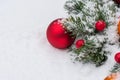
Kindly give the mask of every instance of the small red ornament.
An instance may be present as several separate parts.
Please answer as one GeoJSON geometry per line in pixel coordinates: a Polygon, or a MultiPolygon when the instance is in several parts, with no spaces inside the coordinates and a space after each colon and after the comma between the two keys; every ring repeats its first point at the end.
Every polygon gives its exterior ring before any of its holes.
{"type": "Polygon", "coordinates": [[[113,0],[116,4],[120,4],[120,0],[113,0]]]}
{"type": "Polygon", "coordinates": [[[115,56],[115,61],[118,63],[120,63],[120,52],[118,52],[115,56]]]}
{"type": "Polygon", "coordinates": [[[96,22],[95,26],[97,31],[103,31],[105,29],[106,25],[106,23],[104,21],[100,20],[96,22]]]}
{"type": "Polygon", "coordinates": [[[82,45],[83,47],[85,43],[84,40],[81,39],[77,41],[76,44],[76,48],[78,49],[82,47],[82,45]]]}
{"type": "Polygon", "coordinates": [[[65,29],[63,24],[62,21],[63,19],[60,18],[55,20],[48,26],[47,30],[46,35],[47,33],[47,38],[50,44],[55,47],[61,49],[63,49],[67,48],[72,45],[75,39],[75,37],[71,37],[70,34],[71,33],[68,33],[66,29],[65,29]]]}

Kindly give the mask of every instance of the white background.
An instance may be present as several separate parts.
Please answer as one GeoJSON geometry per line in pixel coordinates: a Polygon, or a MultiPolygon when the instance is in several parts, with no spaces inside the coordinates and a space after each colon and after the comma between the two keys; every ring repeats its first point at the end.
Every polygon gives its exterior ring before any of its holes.
{"type": "Polygon", "coordinates": [[[114,63],[113,60],[112,56],[104,66],[97,68],[96,68],[92,65],[87,64],[85,65],[78,63],[74,64],[70,56],[66,50],[61,50],[53,48],[47,41],[46,36],[46,31],[47,27],[52,20],[63,17],[66,17],[66,13],[63,7],[65,2],[65,0],[0,0],[0,80],[103,80],[105,76],[107,76],[112,64],[114,63]]]}

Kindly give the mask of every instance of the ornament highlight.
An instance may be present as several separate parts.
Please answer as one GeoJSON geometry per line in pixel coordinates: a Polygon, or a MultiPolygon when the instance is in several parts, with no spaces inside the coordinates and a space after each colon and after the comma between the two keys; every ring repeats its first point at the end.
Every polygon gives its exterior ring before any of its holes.
{"type": "Polygon", "coordinates": [[[66,31],[65,27],[62,22],[62,20],[64,19],[60,18],[55,20],[48,26],[46,34],[47,36],[47,38],[50,44],[55,47],[60,49],[64,49],[67,48],[72,45],[75,39],[75,37],[69,35],[72,33],[67,32],[67,29],[66,31]]]}
{"type": "Polygon", "coordinates": [[[120,63],[120,52],[118,52],[115,56],[115,61],[118,63],[120,63]]]}
{"type": "Polygon", "coordinates": [[[95,27],[97,31],[103,31],[105,29],[106,25],[106,23],[102,20],[100,20],[95,23],[95,27]]]}
{"type": "Polygon", "coordinates": [[[77,41],[76,44],[76,48],[78,49],[82,47],[82,45],[83,47],[85,43],[84,40],[81,39],[77,41]]]}

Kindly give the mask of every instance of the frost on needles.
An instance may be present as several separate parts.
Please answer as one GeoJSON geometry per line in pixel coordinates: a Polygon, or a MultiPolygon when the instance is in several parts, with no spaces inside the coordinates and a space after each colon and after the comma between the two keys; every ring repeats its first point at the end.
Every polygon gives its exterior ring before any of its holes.
{"type": "Polygon", "coordinates": [[[105,63],[105,62],[108,58],[107,55],[111,52],[106,49],[106,45],[112,45],[115,43],[110,44],[110,41],[108,37],[107,31],[110,26],[114,26],[116,9],[117,9],[115,5],[112,0],[71,0],[66,2],[65,6],[64,6],[69,16],[69,17],[63,22],[67,31],[72,33],[71,37],[72,36],[75,36],[77,41],[77,39],[84,39],[85,41],[85,45],[82,47],[78,49],[76,49],[74,43],[70,48],[70,50],[74,52],[72,53],[75,53],[75,60],[85,63],[91,63],[97,65],[95,66],[100,66],[105,63]],[[106,24],[107,25],[104,31],[97,31],[95,28],[95,23],[99,20],[103,20],[106,24]]]}

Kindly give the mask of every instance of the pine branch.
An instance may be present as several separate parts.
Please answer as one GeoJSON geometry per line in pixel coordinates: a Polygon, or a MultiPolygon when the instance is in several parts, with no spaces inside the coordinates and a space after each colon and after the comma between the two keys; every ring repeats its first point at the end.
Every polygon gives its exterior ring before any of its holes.
{"type": "MultiPolygon", "coordinates": [[[[106,4],[103,0],[74,0],[70,1],[67,1],[65,5],[65,8],[71,16],[70,15],[70,19],[72,16],[72,18],[76,18],[74,20],[73,22],[77,21],[76,17],[77,18],[80,18],[81,22],[81,24],[85,25],[83,26],[87,26],[87,27],[92,29],[93,27],[94,29],[93,25],[94,25],[96,21],[101,20],[105,21],[108,27],[109,26],[111,25],[115,22],[108,21],[112,18],[110,17],[115,17],[115,14],[113,14],[117,11],[116,10],[115,4],[109,5],[107,5],[107,9],[105,8],[104,8],[106,4]],[[87,2],[91,2],[96,6],[86,7],[87,6],[87,2]],[[112,11],[111,12],[111,13],[108,12],[112,11]]],[[[108,1],[107,1],[108,3],[110,2],[108,1]]],[[[72,20],[74,19],[71,19],[72,20]]]]}
{"type": "Polygon", "coordinates": [[[107,26],[106,30],[108,27],[109,26],[113,25],[114,22],[109,20],[115,17],[115,13],[116,9],[114,4],[106,4],[110,2],[109,0],[106,2],[103,0],[70,0],[72,1],[67,1],[65,5],[65,9],[67,10],[70,17],[65,20],[64,22],[65,28],[69,31],[67,32],[71,32],[73,36],[76,36],[76,38],[84,39],[86,41],[84,46],[82,48],[78,49],[76,49],[74,45],[71,48],[71,49],[76,55],[76,59],[77,61],[81,61],[85,63],[93,63],[97,66],[99,66],[103,64],[107,59],[107,53],[110,53],[106,50],[105,49],[105,45],[109,43],[106,36],[105,31],[101,32],[96,31],[95,26],[96,21],[101,20],[105,21],[107,25],[107,26]],[[104,36],[101,42],[98,37],[99,36],[104,36]],[[88,4],[92,6],[88,7],[88,4]],[[91,3],[93,4],[90,4],[91,3]]]}
{"type": "Polygon", "coordinates": [[[111,71],[113,73],[120,72],[120,64],[116,63],[113,67],[111,71]]]}
{"type": "Polygon", "coordinates": [[[101,42],[100,44],[102,45],[100,46],[101,45],[97,46],[94,42],[94,40],[87,40],[86,43],[82,48],[78,49],[73,49],[73,50],[77,55],[76,59],[74,59],[81,62],[82,61],[84,63],[90,63],[88,62],[93,63],[97,66],[97,67],[102,65],[104,63],[106,63],[104,62],[108,59],[107,58],[106,54],[108,53],[110,53],[102,49],[106,48],[104,47],[106,42],[101,42]]]}
{"type": "Polygon", "coordinates": [[[71,13],[75,14],[79,14],[84,7],[85,5],[83,2],[75,0],[71,0],[73,1],[67,1],[64,7],[65,7],[66,10],[68,10],[68,14],[72,14],[71,13]],[[69,5],[72,4],[71,6],[69,5]]]}
{"type": "MultiPolygon", "coordinates": [[[[72,32],[74,36],[75,34],[78,38],[78,36],[83,36],[92,34],[94,32],[90,32],[90,29],[88,30],[86,30],[85,24],[81,21],[84,20],[79,17],[74,18],[74,16],[73,18],[72,16],[68,18],[66,22],[64,22],[64,25],[68,27],[66,27],[68,31],[68,32],[72,32]]],[[[92,25],[88,23],[89,27],[90,28],[92,28],[92,25]]]]}

